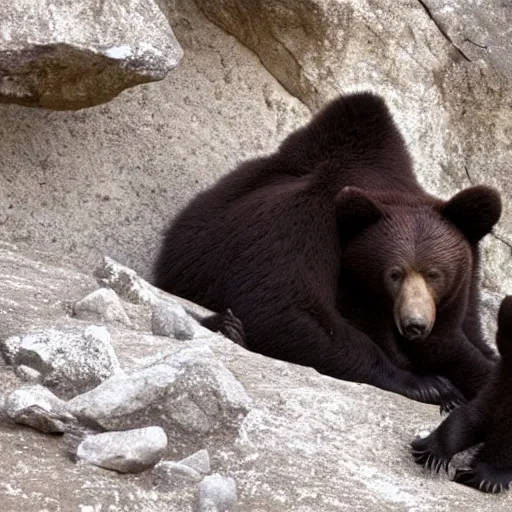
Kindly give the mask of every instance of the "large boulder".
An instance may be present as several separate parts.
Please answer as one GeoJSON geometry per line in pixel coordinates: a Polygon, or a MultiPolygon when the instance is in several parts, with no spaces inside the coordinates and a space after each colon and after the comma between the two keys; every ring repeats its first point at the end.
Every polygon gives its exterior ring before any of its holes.
{"type": "MultiPolygon", "coordinates": [[[[128,89],[111,101],[93,108],[63,112],[0,104],[0,239],[49,253],[51,261],[66,261],[90,272],[106,253],[148,278],[161,238],[162,229],[185,203],[201,189],[219,178],[243,159],[273,150],[284,137],[309,117],[308,108],[284,90],[262,65],[256,55],[200,14],[192,0],[178,0],[168,12],[174,32],[185,52],[185,57],[165,80],[128,89]]],[[[153,23],[160,23],[161,13],[155,12],[146,29],[148,39],[155,39],[153,23]]],[[[102,2],[68,2],[68,9],[98,5],[102,2]]],[[[26,2],[29,10],[42,2],[26,2]]],[[[2,2],[0,10],[10,8],[10,2],[2,2]]],[[[137,27],[125,27],[126,37],[137,27]]],[[[151,1],[145,4],[151,14],[151,1]]]]}
{"type": "Polygon", "coordinates": [[[127,88],[143,83],[163,79],[168,71],[177,65],[183,53],[164,15],[153,0],[105,0],[98,2],[70,2],[66,0],[39,0],[35,2],[13,0],[0,3],[0,102],[55,109],[78,109],[106,102],[127,88]]]}
{"type": "Polygon", "coordinates": [[[430,191],[445,197],[471,184],[484,183],[497,187],[504,193],[505,215],[485,248],[484,271],[485,285],[503,293],[512,291],[512,275],[509,271],[512,254],[512,189],[509,185],[509,164],[512,155],[510,106],[512,101],[512,56],[511,51],[512,11],[508,2],[481,0],[468,3],[437,0],[410,2],[359,0],[255,0],[223,0],[216,2],[197,0],[198,5],[209,18],[252,49],[267,68],[285,88],[315,111],[339,93],[357,89],[370,89],[381,93],[388,102],[411,149],[420,180],[430,191]]]}

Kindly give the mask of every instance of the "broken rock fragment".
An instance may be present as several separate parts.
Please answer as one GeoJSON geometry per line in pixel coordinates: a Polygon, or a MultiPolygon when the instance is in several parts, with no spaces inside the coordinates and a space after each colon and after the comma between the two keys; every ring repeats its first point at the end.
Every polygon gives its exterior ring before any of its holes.
{"type": "Polygon", "coordinates": [[[108,101],[125,89],[143,83],[163,79],[168,71],[177,66],[183,53],[165,17],[154,0],[103,0],[99,2],[71,2],[67,0],[39,0],[33,2],[10,0],[0,3],[0,17],[2,28],[0,32],[0,102],[16,103],[28,106],[55,109],[78,109],[95,105],[108,101]]]}
{"type": "Polygon", "coordinates": [[[225,476],[217,473],[206,477],[200,482],[198,494],[197,512],[227,512],[236,504],[237,498],[237,489],[235,480],[231,477],[225,476]]]}
{"type": "Polygon", "coordinates": [[[118,296],[113,290],[106,288],[101,288],[91,293],[75,304],[74,309],[75,316],[80,319],[104,323],[117,322],[129,326],[131,323],[125,310],[118,296]]]}
{"type": "Polygon", "coordinates": [[[106,430],[122,430],[153,425],[160,425],[177,446],[187,453],[204,445],[203,440],[210,435],[233,437],[251,407],[251,401],[242,386],[225,366],[215,359],[212,352],[207,349],[185,349],[161,363],[124,375],[114,376],[88,392],[75,397],[68,402],[70,412],[85,423],[106,430]]]}
{"type": "Polygon", "coordinates": [[[203,476],[193,468],[178,462],[168,461],[163,461],[154,466],[152,471],[153,481],[159,490],[168,492],[180,489],[187,486],[194,485],[200,482],[203,476]]]}
{"type": "Polygon", "coordinates": [[[153,307],[152,312],[152,332],[156,335],[167,336],[175,338],[179,340],[188,340],[193,338],[195,331],[194,327],[197,322],[191,318],[178,303],[174,307],[162,301],[158,301],[153,307]]]}
{"type": "Polygon", "coordinates": [[[0,344],[0,350],[9,364],[31,368],[40,374],[40,382],[49,388],[62,398],[69,398],[93,388],[109,377],[120,371],[120,366],[111,342],[110,334],[106,328],[101,326],[89,326],[83,332],[75,330],[61,331],[52,329],[16,336],[9,337],[0,344]]]}
{"type": "Polygon", "coordinates": [[[87,436],[78,446],[76,454],[77,458],[98,466],[124,473],[137,473],[154,466],[163,455],[167,447],[167,437],[162,428],[155,426],[119,432],[107,432],[87,436]]]}
{"type": "Polygon", "coordinates": [[[17,423],[27,425],[40,431],[46,433],[62,433],[66,431],[68,427],[76,422],[73,416],[66,411],[66,402],[60,399],[45,387],[36,384],[24,386],[12,392],[5,397],[3,405],[4,412],[8,418],[17,423]]]}

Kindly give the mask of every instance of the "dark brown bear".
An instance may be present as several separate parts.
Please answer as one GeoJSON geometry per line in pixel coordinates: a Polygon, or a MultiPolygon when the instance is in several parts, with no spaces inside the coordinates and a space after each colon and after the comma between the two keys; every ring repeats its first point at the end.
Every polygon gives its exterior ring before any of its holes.
{"type": "Polygon", "coordinates": [[[416,462],[436,471],[442,467],[447,470],[449,462],[455,454],[479,443],[484,443],[475,454],[468,469],[457,469],[454,480],[459,483],[473,487],[483,491],[496,493],[508,488],[512,478],[512,296],[508,296],[502,302],[498,317],[497,345],[502,358],[498,364],[491,379],[473,400],[453,412],[434,432],[424,439],[417,439],[412,442],[413,455],[416,462]]]}
{"type": "Polygon", "coordinates": [[[382,99],[370,93],[358,93],[336,99],[303,128],[290,135],[275,154],[247,162],[192,200],[169,227],[154,268],[156,286],[218,312],[230,308],[243,324],[246,343],[251,350],[280,359],[315,368],[321,373],[337,378],[366,383],[425,402],[448,406],[459,399],[458,387],[466,398],[472,398],[484,383],[493,366],[492,353],[482,338],[477,308],[478,288],[478,241],[490,231],[502,212],[498,193],[484,186],[471,187],[445,202],[426,194],[414,178],[409,153],[382,99]]]}

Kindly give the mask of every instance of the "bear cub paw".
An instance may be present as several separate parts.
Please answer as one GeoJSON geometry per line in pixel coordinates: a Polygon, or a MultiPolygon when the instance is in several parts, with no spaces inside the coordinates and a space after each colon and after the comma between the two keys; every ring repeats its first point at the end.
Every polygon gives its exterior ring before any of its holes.
{"type": "Polygon", "coordinates": [[[508,490],[512,479],[512,468],[508,469],[500,469],[484,463],[479,463],[473,467],[465,469],[458,469],[455,474],[454,481],[459,483],[487,493],[499,493],[504,490],[508,490]]]}
{"type": "Polygon", "coordinates": [[[444,453],[440,446],[435,441],[431,435],[426,438],[417,438],[411,442],[411,452],[415,462],[427,469],[438,473],[442,467],[446,472],[451,458],[448,454],[444,453]]]}

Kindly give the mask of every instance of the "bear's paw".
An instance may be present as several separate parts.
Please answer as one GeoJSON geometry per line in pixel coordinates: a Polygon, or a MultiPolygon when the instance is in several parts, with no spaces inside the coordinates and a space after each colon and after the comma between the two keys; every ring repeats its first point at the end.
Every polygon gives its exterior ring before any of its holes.
{"type": "Polygon", "coordinates": [[[445,454],[433,437],[433,435],[431,435],[426,438],[417,438],[411,442],[411,452],[414,460],[417,464],[421,465],[426,469],[438,473],[442,469],[447,472],[449,463],[452,458],[445,454]]]}
{"type": "Polygon", "coordinates": [[[458,469],[455,474],[454,481],[459,483],[487,493],[499,493],[504,490],[508,490],[512,479],[512,468],[507,469],[501,468],[496,468],[489,464],[483,463],[478,463],[473,467],[465,469],[458,469]]]}

